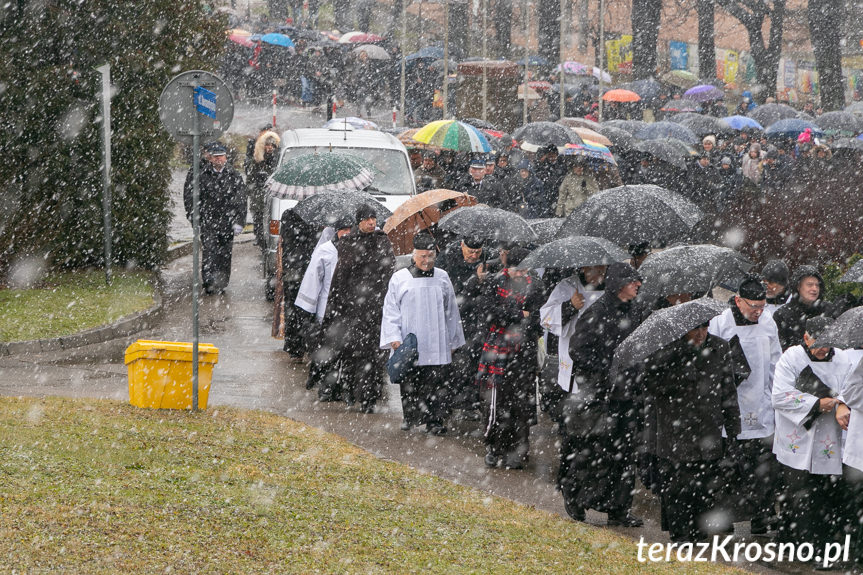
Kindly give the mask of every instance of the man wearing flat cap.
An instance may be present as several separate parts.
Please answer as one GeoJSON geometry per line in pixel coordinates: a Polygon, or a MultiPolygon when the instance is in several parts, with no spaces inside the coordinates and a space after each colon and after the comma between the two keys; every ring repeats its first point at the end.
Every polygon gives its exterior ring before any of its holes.
{"type": "Polygon", "coordinates": [[[375,209],[368,205],[360,205],[355,214],[356,228],[339,240],[337,245],[338,261],[334,271],[322,327],[325,346],[331,357],[321,359],[334,367],[326,375],[319,391],[321,401],[335,401],[343,397],[350,405],[359,400],[363,412],[371,414],[382,389],[383,358],[378,346],[382,308],[388,282],[394,270],[395,259],[391,243],[384,232],[378,229],[375,209]],[[335,368],[337,359],[341,364],[341,369],[335,368]]]}
{"type": "MultiPolygon", "coordinates": [[[[215,142],[205,146],[205,160],[202,164],[199,176],[199,206],[202,259],[201,277],[205,293],[210,295],[224,292],[230,280],[233,237],[242,232],[247,213],[245,186],[242,177],[228,162],[227,150],[221,143],[215,142]]],[[[193,172],[190,168],[184,187],[184,205],[187,219],[192,220],[193,206],[193,172]]]]}
{"type": "Polygon", "coordinates": [[[417,362],[400,383],[403,412],[402,430],[425,424],[429,433],[440,436],[446,432],[445,421],[449,414],[450,387],[448,382],[453,351],[465,344],[455,293],[447,272],[434,266],[437,252],[434,239],[428,232],[423,231],[414,236],[412,262],[410,266],[395,273],[390,280],[384,301],[379,344],[381,349],[396,350],[410,333],[416,336],[418,356],[417,362]]]}
{"type": "Polygon", "coordinates": [[[739,487],[751,513],[751,533],[765,534],[776,512],[775,484],[778,472],[772,452],[774,428],[774,412],[771,400],[774,370],[782,353],[778,331],[771,312],[766,309],[766,291],[759,275],[748,275],[741,283],[730,309],[713,318],[709,325],[709,333],[729,342],[733,358],[742,431],[738,434],[739,462],[744,476],[739,479],[739,487]]]}

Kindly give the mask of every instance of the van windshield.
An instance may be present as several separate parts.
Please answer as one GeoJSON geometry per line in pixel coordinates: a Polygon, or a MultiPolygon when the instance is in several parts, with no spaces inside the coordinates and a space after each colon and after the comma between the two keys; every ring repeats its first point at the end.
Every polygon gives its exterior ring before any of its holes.
{"type": "Polygon", "coordinates": [[[289,147],[284,150],[282,161],[302,155],[325,149],[329,152],[358,156],[368,161],[377,168],[374,179],[369,190],[373,194],[378,193],[388,195],[411,195],[413,190],[413,182],[408,161],[404,153],[396,149],[348,147],[325,147],[289,147]]]}

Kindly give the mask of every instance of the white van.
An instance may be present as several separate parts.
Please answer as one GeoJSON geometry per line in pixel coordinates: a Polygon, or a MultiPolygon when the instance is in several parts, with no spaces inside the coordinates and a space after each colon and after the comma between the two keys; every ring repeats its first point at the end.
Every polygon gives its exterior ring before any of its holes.
{"type": "MultiPolygon", "coordinates": [[[[416,193],[414,177],[406,148],[398,139],[389,134],[373,130],[355,130],[349,125],[328,129],[305,129],[289,130],[282,133],[280,164],[290,158],[316,152],[329,152],[351,154],[365,159],[377,168],[374,181],[369,190],[374,197],[392,211],[416,193]]],[[[270,221],[262,223],[268,228],[267,248],[264,260],[264,273],[267,280],[266,297],[272,299],[275,286],[275,268],[281,218],[284,211],[294,206],[298,201],[273,198],[269,199],[269,210],[264,212],[270,221]]]]}

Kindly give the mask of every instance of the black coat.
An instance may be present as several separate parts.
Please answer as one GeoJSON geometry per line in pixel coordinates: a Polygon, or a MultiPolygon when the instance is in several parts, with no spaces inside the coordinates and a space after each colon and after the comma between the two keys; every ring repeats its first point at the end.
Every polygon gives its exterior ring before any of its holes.
{"type": "Polygon", "coordinates": [[[655,413],[656,433],[656,456],[678,462],[715,460],[723,456],[722,429],[724,425],[729,437],[735,437],[740,431],[740,417],[736,389],[729,359],[730,350],[728,342],[710,334],[700,348],[695,348],[682,338],[659,351],[649,359],[642,377],[644,388],[652,397],[651,406],[655,413]]]}
{"type": "Polygon", "coordinates": [[[395,259],[390,241],[380,229],[366,235],[355,229],[337,242],[338,262],[334,271],[325,315],[322,326],[328,346],[334,351],[367,352],[372,356],[378,354],[383,305],[389,280],[394,271],[395,259]]]}
{"type": "MultiPolygon", "coordinates": [[[[241,175],[229,165],[225,166],[221,172],[217,172],[209,162],[202,162],[199,178],[199,200],[200,222],[202,234],[230,234],[233,224],[244,226],[247,212],[245,186],[241,175]]],[[[184,184],[184,205],[187,219],[192,220],[193,200],[193,174],[191,168],[184,184]]]]}
{"type": "Polygon", "coordinates": [[[825,285],[821,275],[814,266],[805,265],[796,269],[790,280],[789,290],[792,294],[790,301],[775,311],[772,317],[776,323],[781,347],[783,351],[792,346],[802,344],[805,331],[806,322],[809,318],[824,315],[832,316],[832,309],[823,299],[825,285]],[[798,290],[800,284],[803,279],[810,276],[817,277],[820,287],[820,298],[810,305],[800,302],[798,290]]]}

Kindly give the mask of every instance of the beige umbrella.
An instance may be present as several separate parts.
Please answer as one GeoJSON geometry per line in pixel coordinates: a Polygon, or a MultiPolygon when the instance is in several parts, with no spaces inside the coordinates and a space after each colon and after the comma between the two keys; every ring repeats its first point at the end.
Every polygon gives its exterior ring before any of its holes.
{"type": "Polygon", "coordinates": [[[443,214],[460,207],[477,205],[477,201],[475,197],[456,191],[444,189],[437,189],[424,192],[412,197],[398,207],[386,221],[382,230],[388,235],[396,255],[403,255],[411,252],[413,239],[418,232],[429,227],[441,219],[443,214]],[[452,206],[442,212],[440,204],[450,199],[452,206]]]}
{"type": "Polygon", "coordinates": [[[607,147],[613,145],[610,139],[593,130],[585,128],[573,127],[571,129],[580,136],[582,140],[600,144],[607,147]]]}

